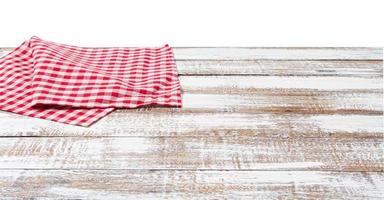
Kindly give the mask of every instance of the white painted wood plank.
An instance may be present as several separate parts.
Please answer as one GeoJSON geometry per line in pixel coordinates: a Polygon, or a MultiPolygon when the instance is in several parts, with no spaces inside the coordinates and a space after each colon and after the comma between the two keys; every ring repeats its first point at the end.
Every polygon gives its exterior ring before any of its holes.
{"type": "Polygon", "coordinates": [[[315,170],[382,171],[384,164],[383,139],[377,138],[273,138],[275,139],[245,135],[239,135],[222,137],[218,136],[170,137],[126,137],[120,138],[56,137],[8,138],[0,138],[0,169],[219,169],[232,170],[236,169],[271,170],[315,170]]]}
{"type": "Polygon", "coordinates": [[[383,77],[383,61],[365,61],[367,60],[357,61],[344,60],[338,61],[313,61],[303,60],[299,61],[271,60],[231,60],[227,61],[219,60],[179,60],[176,62],[179,75],[245,75],[288,76],[342,76],[365,77],[383,77]]]}
{"type": "Polygon", "coordinates": [[[168,171],[124,170],[96,170],[92,171],[54,170],[45,171],[41,170],[1,170],[0,175],[0,192],[3,198],[13,199],[17,198],[34,199],[109,199],[113,200],[126,199],[252,199],[381,199],[384,195],[383,187],[384,183],[383,173],[335,172],[300,171],[208,171],[168,171]]]}
{"type": "Polygon", "coordinates": [[[383,60],[383,50],[379,48],[211,48],[174,48],[175,59],[192,60],[253,60],[262,59],[285,60],[324,60],[333,59],[340,60],[338,59],[347,60],[383,60]]]}
{"type": "Polygon", "coordinates": [[[262,90],[274,88],[283,89],[303,89],[326,90],[360,90],[369,89],[382,91],[383,87],[383,79],[379,78],[371,79],[373,78],[353,77],[297,77],[275,76],[185,76],[180,78],[181,84],[183,91],[204,90],[227,90],[229,91],[237,89],[242,90],[262,89],[262,90]]]}
{"type": "Polygon", "coordinates": [[[174,113],[146,111],[147,112],[116,112],[109,115],[90,127],[81,127],[68,125],[40,119],[27,117],[8,113],[0,112],[0,136],[145,136],[149,137],[156,136],[203,136],[207,135],[216,136],[225,136],[247,134],[272,138],[277,137],[351,137],[355,138],[374,137],[382,137],[383,131],[383,116],[379,115],[341,115],[337,114],[327,115],[283,114],[243,113],[228,113],[224,112],[202,113],[174,113]]]}

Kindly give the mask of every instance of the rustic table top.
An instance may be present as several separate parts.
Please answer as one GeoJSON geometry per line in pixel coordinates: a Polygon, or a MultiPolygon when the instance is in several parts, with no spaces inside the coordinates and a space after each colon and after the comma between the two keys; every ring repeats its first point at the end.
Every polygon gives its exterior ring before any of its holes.
{"type": "MultiPolygon", "coordinates": [[[[384,195],[383,110],[383,50],[378,48],[174,48],[183,92],[183,108],[146,108],[115,111],[89,128],[68,125],[18,115],[0,111],[0,199],[29,198],[125,199],[147,198],[194,199],[296,199],[306,198],[317,199],[382,199],[384,195]]],[[[2,48],[3,54],[11,49],[2,48]]]]}

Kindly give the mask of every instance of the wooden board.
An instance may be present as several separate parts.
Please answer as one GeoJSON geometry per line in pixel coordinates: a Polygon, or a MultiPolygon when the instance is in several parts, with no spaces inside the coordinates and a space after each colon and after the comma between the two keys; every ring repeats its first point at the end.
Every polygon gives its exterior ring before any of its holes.
{"type": "Polygon", "coordinates": [[[334,61],[324,60],[311,61],[307,60],[176,60],[179,75],[249,75],[272,76],[335,76],[342,77],[340,76],[363,77],[382,77],[383,71],[383,60],[353,60],[355,61],[347,60],[338,60],[334,61]]]}
{"type": "Polygon", "coordinates": [[[0,169],[217,169],[236,170],[240,169],[271,170],[299,170],[368,171],[383,171],[384,163],[383,141],[379,138],[357,139],[349,138],[275,138],[253,137],[249,135],[240,136],[236,135],[232,137],[228,135],[226,136],[194,137],[154,137],[100,138],[58,137],[50,138],[42,137],[20,138],[2,138],[0,145],[0,169]]]}
{"type": "Polygon", "coordinates": [[[159,199],[163,198],[174,199],[382,199],[384,195],[384,183],[383,50],[379,48],[183,48],[174,49],[183,92],[183,108],[167,108],[149,107],[116,111],[88,128],[72,126],[13,114],[0,111],[0,199],[34,198],[51,199],[159,199]]]}
{"type": "Polygon", "coordinates": [[[276,60],[383,60],[383,50],[380,48],[224,48],[220,47],[216,48],[193,48],[174,48],[175,58],[181,60],[181,59],[186,60],[249,60],[262,59],[267,60],[271,59],[276,60]]]}
{"type": "Polygon", "coordinates": [[[2,126],[0,130],[2,137],[33,136],[51,136],[112,137],[116,136],[123,137],[147,137],[170,136],[236,136],[247,135],[251,138],[255,136],[273,138],[277,137],[288,138],[323,137],[327,138],[334,137],[377,138],[381,138],[383,133],[383,116],[377,115],[341,115],[337,114],[323,115],[289,114],[273,114],[231,113],[184,113],[160,112],[150,110],[146,111],[126,111],[116,112],[101,120],[94,125],[88,128],[66,125],[39,119],[29,118],[17,115],[5,113],[1,114],[0,122],[2,126]]]}
{"type": "Polygon", "coordinates": [[[295,171],[205,171],[133,170],[4,170],[0,170],[0,193],[2,197],[12,199],[33,197],[37,198],[72,199],[109,199],[113,200],[126,199],[251,199],[369,199],[382,199],[384,193],[382,189],[384,185],[383,173],[339,172],[295,171]]]}

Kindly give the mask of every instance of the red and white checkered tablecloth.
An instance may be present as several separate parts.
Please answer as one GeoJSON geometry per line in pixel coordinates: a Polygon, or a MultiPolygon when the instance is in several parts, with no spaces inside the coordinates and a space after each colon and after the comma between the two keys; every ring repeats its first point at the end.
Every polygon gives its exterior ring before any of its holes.
{"type": "Polygon", "coordinates": [[[156,48],[85,48],[49,42],[36,37],[33,37],[14,50],[0,59],[0,110],[74,125],[88,126],[117,108],[135,108],[146,105],[156,105],[181,107],[181,91],[172,49],[167,45],[156,48]]]}

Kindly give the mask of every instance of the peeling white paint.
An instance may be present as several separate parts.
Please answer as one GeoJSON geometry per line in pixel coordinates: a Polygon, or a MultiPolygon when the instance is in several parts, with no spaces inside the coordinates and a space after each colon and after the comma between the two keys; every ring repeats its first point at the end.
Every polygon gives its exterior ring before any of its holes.
{"type": "Polygon", "coordinates": [[[332,48],[174,48],[174,54],[176,59],[213,59],[230,60],[253,59],[253,60],[260,59],[289,59],[300,60],[323,59],[342,59],[365,60],[373,59],[382,60],[383,58],[383,51],[379,48],[346,48],[342,49],[332,48]]]}
{"type": "Polygon", "coordinates": [[[317,115],[308,117],[308,121],[314,121],[322,130],[327,131],[337,131],[354,132],[365,131],[369,132],[371,131],[384,133],[384,120],[383,116],[376,116],[354,115],[317,115]]]}
{"type": "Polygon", "coordinates": [[[0,189],[7,197],[13,197],[22,194],[25,199],[42,195],[48,198],[127,199],[157,199],[161,198],[182,199],[200,199],[204,198],[213,199],[224,197],[231,197],[245,199],[264,198],[314,198],[338,199],[343,198],[349,199],[354,198],[362,199],[369,198],[378,199],[384,195],[382,188],[384,180],[380,173],[340,172],[294,171],[179,171],[133,171],[129,170],[96,172],[87,170],[74,172],[69,170],[33,171],[9,173],[5,176],[11,175],[34,185],[39,184],[36,188],[30,189],[13,184],[13,179],[4,179],[3,171],[0,172],[0,183],[4,186],[0,189]],[[165,176],[169,177],[166,185],[160,182],[165,176]],[[39,180],[47,180],[40,184],[39,180]],[[93,179],[93,184],[88,182],[93,179]]]}
{"type": "Polygon", "coordinates": [[[290,77],[284,76],[182,76],[180,80],[182,87],[187,90],[206,88],[214,89],[221,88],[257,89],[256,88],[262,89],[269,88],[296,89],[310,89],[325,90],[366,89],[383,89],[383,79],[378,78],[374,79],[370,78],[354,77],[308,77],[294,76],[290,77]]]}
{"type": "Polygon", "coordinates": [[[127,113],[113,113],[88,128],[68,125],[34,118],[5,114],[0,112],[0,125],[1,123],[0,135],[55,135],[62,136],[66,135],[103,136],[151,136],[166,135],[170,133],[180,135],[194,131],[207,131],[225,129],[241,130],[252,129],[256,131],[264,129],[281,129],[281,123],[290,123],[291,129],[304,130],[320,130],[329,132],[344,131],[358,134],[361,132],[382,132],[384,127],[383,122],[383,116],[375,115],[328,115],[274,114],[230,113],[190,113],[158,114],[144,111],[141,113],[137,112],[127,113]]]}

